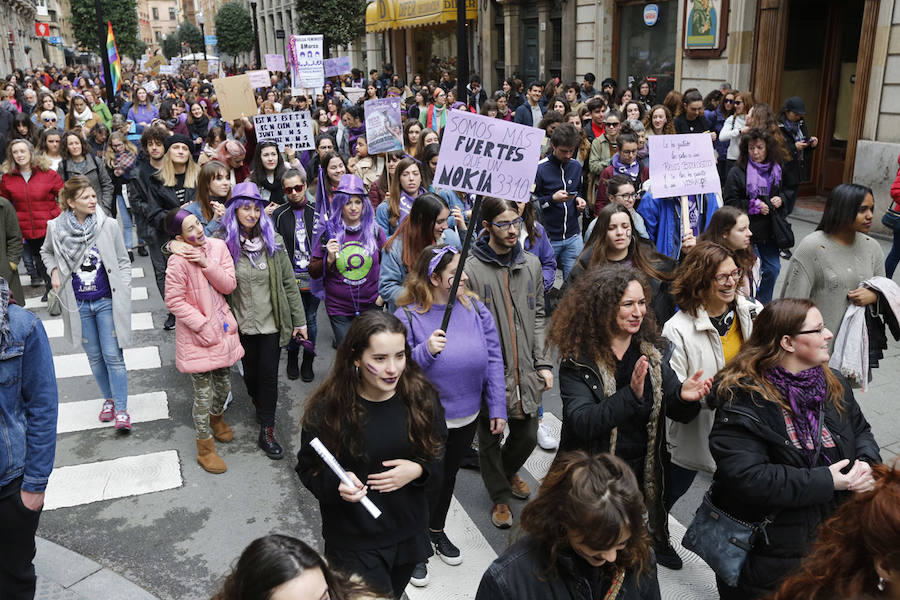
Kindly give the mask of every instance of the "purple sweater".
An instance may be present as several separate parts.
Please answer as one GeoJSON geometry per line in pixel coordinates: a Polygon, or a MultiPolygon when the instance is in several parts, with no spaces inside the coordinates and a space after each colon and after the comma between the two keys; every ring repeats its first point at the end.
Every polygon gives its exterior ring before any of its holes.
{"type": "Polygon", "coordinates": [[[540,223],[535,222],[535,228],[538,233],[537,238],[533,246],[529,243],[527,237],[523,245],[524,250],[538,257],[541,263],[545,292],[547,292],[553,287],[555,280],[557,267],[555,254],[545,229],[540,223]]]}
{"type": "Polygon", "coordinates": [[[458,419],[480,412],[483,392],[490,418],[507,418],[504,366],[499,339],[491,312],[479,301],[470,299],[474,305],[467,309],[460,301],[455,304],[448,328],[447,342],[444,351],[434,358],[427,349],[427,340],[434,331],[440,328],[445,305],[433,305],[429,311],[423,314],[418,313],[416,304],[400,308],[394,313],[408,328],[407,338],[412,350],[412,358],[423,370],[426,376],[438,390],[440,399],[448,419],[458,419]]]}

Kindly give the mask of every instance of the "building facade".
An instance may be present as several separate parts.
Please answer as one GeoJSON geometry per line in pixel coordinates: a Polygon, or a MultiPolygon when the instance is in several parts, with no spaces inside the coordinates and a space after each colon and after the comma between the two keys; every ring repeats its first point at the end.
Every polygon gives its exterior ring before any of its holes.
{"type": "Polygon", "coordinates": [[[162,41],[165,37],[175,32],[182,18],[180,11],[181,6],[179,2],[175,0],[146,0],[147,9],[149,14],[151,38],[153,47],[157,48],[161,47],[162,41]]]}
{"type": "Polygon", "coordinates": [[[39,63],[44,61],[40,51],[41,45],[35,34],[35,26],[36,6],[33,0],[0,0],[0,63],[5,73],[10,73],[13,68],[30,68],[32,59],[39,63]],[[36,56],[31,57],[34,51],[36,56]]]}

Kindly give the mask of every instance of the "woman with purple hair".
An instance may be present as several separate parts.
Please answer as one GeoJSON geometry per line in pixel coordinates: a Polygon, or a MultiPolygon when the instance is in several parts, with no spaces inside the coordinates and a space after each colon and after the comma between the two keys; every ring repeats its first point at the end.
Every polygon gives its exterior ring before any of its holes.
{"type": "Polygon", "coordinates": [[[304,341],[307,337],[306,319],[290,259],[286,253],[283,240],[264,211],[265,206],[256,184],[246,181],[234,186],[222,220],[226,246],[234,261],[237,286],[229,297],[229,303],[237,321],[241,344],[246,352],[243,359],[244,379],[251,400],[255,406],[260,427],[258,445],[270,459],[281,459],[284,453],[274,436],[275,414],[278,393],[277,376],[281,348],[287,345],[292,337],[304,341]]]}
{"type": "Polygon", "coordinates": [[[385,241],[383,232],[375,225],[374,212],[361,179],[354,175],[344,174],[334,194],[331,217],[325,221],[320,243],[314,248],[309,268],[310,277],[323,280],[325,305],[336,341],[339,345],[353,319],[364,311],[383,304],[378,293],[381,251],[385,241]]]}

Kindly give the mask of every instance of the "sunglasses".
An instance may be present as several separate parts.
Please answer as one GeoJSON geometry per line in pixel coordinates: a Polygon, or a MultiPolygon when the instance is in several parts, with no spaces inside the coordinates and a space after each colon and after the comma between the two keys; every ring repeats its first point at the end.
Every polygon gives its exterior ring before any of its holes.
{"type": "Polygon", "coordinates": [[[621,123],[617,122],[607,122],[604,124],[608,127],[616,127],[620,126],[621,123]]]}
{"type": "Polygon", "coordinates": [[[736,102],[732,99],[726,99],[725,98],[724,103],[729,104],[729,103],[733,103],[736,102]]]}
{"type": "Polygon", "coordinates": [[[295,193],[301,193],[305,190],[306,186],[303,184],[290,187],[287,186],[283,188],[286,194],[295,193]]]}
{"type": "Polygon", "coordinates": [[[45,118],[44,120],[43,118],[43,122],[56,122],[59,120],[57,119],[49,119],[45,118]]]}

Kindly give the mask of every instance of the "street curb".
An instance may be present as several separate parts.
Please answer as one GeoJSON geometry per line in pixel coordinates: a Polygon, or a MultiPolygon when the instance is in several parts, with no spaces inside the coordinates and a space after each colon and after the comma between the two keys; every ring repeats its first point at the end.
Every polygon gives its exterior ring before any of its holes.
{"type": "Polygon", "coordinates": [[[99,598],[106,600],[159,600],[132,582],[86,557],[40,537],[35,538],[37,551],[34,562],[38,589],[35,597],[50,600],[93,600],[99,598]]]}

